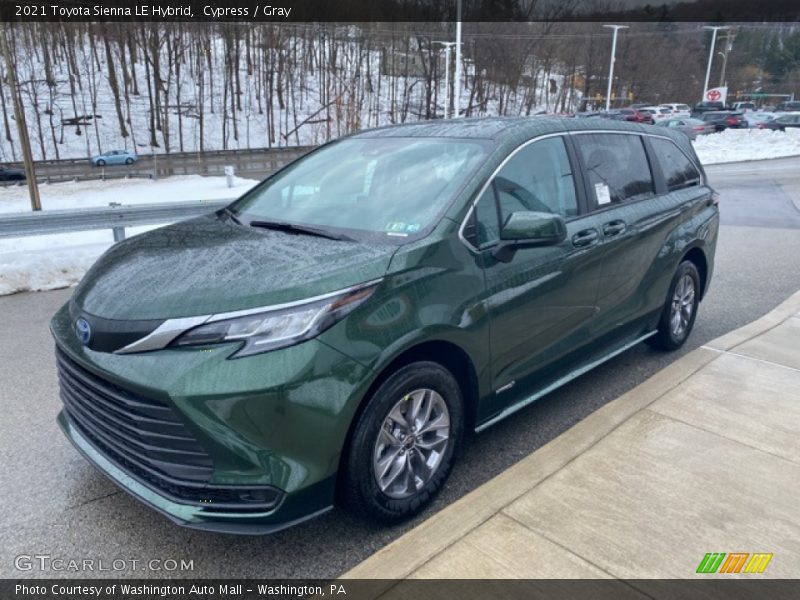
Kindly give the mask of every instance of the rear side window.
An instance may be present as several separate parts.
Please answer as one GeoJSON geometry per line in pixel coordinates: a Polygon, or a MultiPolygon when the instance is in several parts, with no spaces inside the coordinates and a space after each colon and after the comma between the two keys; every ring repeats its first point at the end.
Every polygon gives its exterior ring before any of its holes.
{"type": "Polygon", "coordinates": [[[691,161],[675,144],[668,140],[657,138],[652,138],[651,143],[666,181],[668,190],[673,191],[701,184],[701,176],[697,168],[691,161]]]}
{"type": "Polygon", "coordinates": [[[607,205],[637,200],[654,195],[655,191],[650,167],[641,138],[637,135],[607,133],[576,135],[574,139],[581,155],[590,186],[590,197],[594,197],[598,209],[607,205]]]}

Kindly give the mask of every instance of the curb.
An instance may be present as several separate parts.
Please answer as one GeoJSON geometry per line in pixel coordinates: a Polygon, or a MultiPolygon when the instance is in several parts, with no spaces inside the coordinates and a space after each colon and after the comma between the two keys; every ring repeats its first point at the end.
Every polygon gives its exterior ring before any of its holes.
{"type": "Polygon", "coordinates": [[[574,460],[635,414],[648,406],[727,351],[775,327],[800,310],[800,292],[797,292],[766,315],[751,323],[722,336],[687,354],[633,389],[602,407],[536,451],[409,531],[340,577],[344,579],[382,579],[383,592],[392,587],[396,580],[405,578],[505,507],[574,460]]]}

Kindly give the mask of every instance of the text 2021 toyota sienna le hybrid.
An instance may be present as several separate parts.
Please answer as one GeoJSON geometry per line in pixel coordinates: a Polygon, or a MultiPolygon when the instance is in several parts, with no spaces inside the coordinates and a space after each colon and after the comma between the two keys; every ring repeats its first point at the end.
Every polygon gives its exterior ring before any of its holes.
{"type": "Polygon", "coordinates": [[[689,334],[712,273],[718,226],[718,202],[685,135],[618,121],[491,118],[415,124],[366,131],[326,144],[276,173],[222,211],[154,230],[116,244],[99,259],[52,321],[64,409],[57,419],[67,436],[88,460],[124,489],[180,524],[205,529],[240,532],[270,532],[328,510],[337,501],[362,515],[390,522],[418,512],[444,484],[467,430],[482,430],[594,366],[644,340],[667,351],[681,346],[689,334]]]}

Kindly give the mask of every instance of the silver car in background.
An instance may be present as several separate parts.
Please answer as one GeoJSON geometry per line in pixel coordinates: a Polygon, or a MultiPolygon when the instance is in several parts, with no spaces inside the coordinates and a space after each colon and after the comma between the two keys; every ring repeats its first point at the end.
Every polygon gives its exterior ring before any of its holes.
{"type": "Polygon", "coordinates": [[[666,127],[671,129],[680,131],[687,135],[691,140],[695,140],[698,135],[706,135],[715,132],[715,125],[693,118],[671,118],[656,123],[657,126],[666,127]]]}
{"type": "Polygon", "coordinates": [[[759,125],[770,122],[779,117],[781,113],[767,112],[749,112],[744,114],[744,118],[747,122],[749,127],[754,128],[760,127],[759,125]]]}

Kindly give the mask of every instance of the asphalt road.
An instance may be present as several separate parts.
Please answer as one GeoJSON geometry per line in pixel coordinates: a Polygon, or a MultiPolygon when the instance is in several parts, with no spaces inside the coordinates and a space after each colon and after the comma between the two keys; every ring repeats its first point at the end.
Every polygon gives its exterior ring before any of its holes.
{"type": "Polygon", "coordinates": [[[4,416],[0,421],[0,485],[4,509],[0,514],[0,577],[109,575],[223,577],[333,577],[339,575],[439,509],[447,505],[554,438],[593,411],[654,374],[683,353],[763,315],[800,288],[800,158],[708,168],[711,181],[721,194],[722,222],[714,280],[686,347],[679,353],[661,354],[641,344],[472,439],[443,492],[422,516],[404,525],[388,528],[366,524],[338,509],[316,520],[269,537],[238,537],[195,532],[179,528],[118,490],[81,458],[62,436],[54,421],[59,405],[48,319],[70,295],[70,290],[0,297],[0,400],[4,416]],[[66,559],[102,559],[108,567],[112,560],[193,560],[193,570],[180,573],[130,569],[92,573],[15,571],[15,556],[37,554],[66,559]]]}

